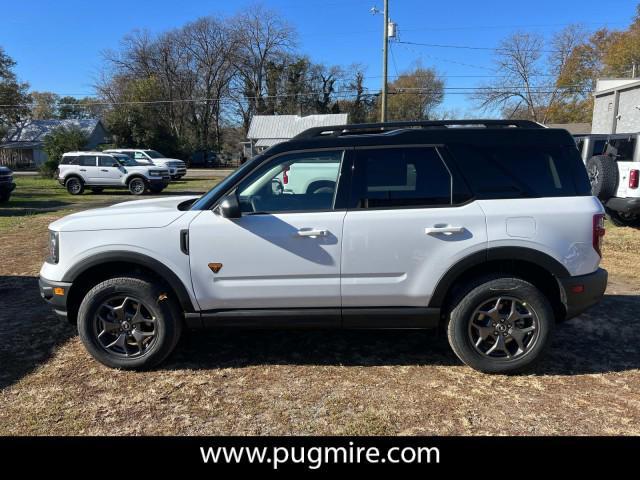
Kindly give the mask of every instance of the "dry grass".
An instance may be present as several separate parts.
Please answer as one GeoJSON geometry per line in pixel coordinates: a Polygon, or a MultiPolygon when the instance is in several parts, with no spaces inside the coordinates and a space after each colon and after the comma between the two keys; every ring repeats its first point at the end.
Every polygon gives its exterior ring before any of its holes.
{"type": "Polygon", "coordinates": [[[82,347],[73,329],[54,318],[46,304],[38,297],[36,276],[46,249],[46,225],[61,212],[37,214],[3,231],[3,258],[0,273],[0,435],[175,434],[416,434],[473,435],[640,434],[640,332],[638,316],[637,275],[640,231],[609,228],[605,264],[612,272],[612,281],[606,299],[587,314],[559,325],[549,355],[532,375],[514,376],[485,376],[459,364],[440,335],[426,332],[350,332],[236,331],[187,334],[170,360],[156,371],[141,373],[110,370],[94,362],[82,347]]]}

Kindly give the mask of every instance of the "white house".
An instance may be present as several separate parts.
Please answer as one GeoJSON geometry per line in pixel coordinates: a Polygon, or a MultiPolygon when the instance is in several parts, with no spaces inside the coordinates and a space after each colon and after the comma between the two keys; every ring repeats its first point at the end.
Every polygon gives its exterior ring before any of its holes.
{"type": "Polygon", "coordinates": [[[287,140],[307,129],[315,127],[324,126],[343,125],[348,123],[348,114],[323,114],[303,116],[293,115],[257,115],[253,116],[249,129],[246,142],[242,142],[244,157],[249,158],[276,144],[287,140]]]}

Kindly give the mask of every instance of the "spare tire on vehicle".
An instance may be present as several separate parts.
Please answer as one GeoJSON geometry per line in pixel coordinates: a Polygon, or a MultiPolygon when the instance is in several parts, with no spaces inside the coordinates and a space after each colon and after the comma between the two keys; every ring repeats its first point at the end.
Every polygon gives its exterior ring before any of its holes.
{"type": "Polygon", "coordinates": [[[594,156],[587,160],[586,165],[587,171],[591,185],[593,195],[604,201],[608,200],[615,195],[618,185],[619,177],[617,164],[614,158],[605,155],[594,156]]]}

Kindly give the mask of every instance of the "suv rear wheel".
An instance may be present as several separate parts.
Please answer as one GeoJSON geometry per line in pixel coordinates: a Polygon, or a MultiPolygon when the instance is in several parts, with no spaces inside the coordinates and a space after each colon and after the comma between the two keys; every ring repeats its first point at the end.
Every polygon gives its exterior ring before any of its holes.
{"type": "Polygon", "coordinates": [[[119,277],[107,280],[97,285],[87,293],[80,306],[78,314],[78,329],[81,340],[92,356],[105,365],[113,368],[140,369],[151,368],[164,360],[174,349],[180,337],[182,327],[181,313],[174,299],[168,296],[167,289],[161,284],[145,278],[127,277],[119,277]]]}
{"type": "Polygon", "coordinates": [[[147,187],[146,183],[143,179],[139,177],[135,177],[129,181],[128,186],[130,193],[134,195],[141,195],[145,193],[147,187]]]}
{"type": "Polygon", "coordinates": [[[468,366],[486,373],[517,373],[532,367],[541,357],[549,343],[554,324],[554,314],[549,302],[539,289],[523,279],[504,276],[495,276],[481,279],[471,285],[455,300],[448,327],[449,342],[456,355],[468,366]]]}
{"type": "Polygon", "coordinates": [[[70,195],[79,195],[83,193],[84,189],[84,185],[81,179],[77,177],[69,177],[65,182],[65,187],[70,195]]]}

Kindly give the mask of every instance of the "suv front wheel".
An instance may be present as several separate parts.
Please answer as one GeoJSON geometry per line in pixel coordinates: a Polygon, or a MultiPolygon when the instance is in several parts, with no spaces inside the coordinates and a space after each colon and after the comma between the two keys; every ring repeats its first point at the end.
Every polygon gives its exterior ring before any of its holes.
{"type": "Polygon", "coordinates": [[[469,286],[457,299],[451,312],[448,328],[449,343],[457,356],[466,364],[475,369],[488,373],[517,373],[532,367],[541,357],[549,343],[555,320],[553,311],[545,295],[536,287],[523,279],[504,276],[495,276],[482,279],[469,286]]]}
{"type": "Polygon", "coordinates": [[[78,314],[78,331],[81,340],[91,355],[100,362],[109,367],[140,370],[150,368],[162,362],[174,349],[180,337],[182,327],[181,314],[176,302],[162,284],[145,278],[129,277],[111,278],[98,284],[87,293],[80,306],[78,314]]]}

